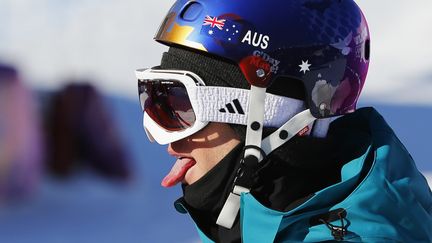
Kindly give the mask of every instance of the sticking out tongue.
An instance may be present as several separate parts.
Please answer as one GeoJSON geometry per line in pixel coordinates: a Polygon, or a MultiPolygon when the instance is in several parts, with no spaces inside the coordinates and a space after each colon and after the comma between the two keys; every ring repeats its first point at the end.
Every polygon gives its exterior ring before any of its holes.
{"type": "Polygon", "coordinates": [[[183,180],[187,171],[193,166],[197,163],[194,159],[185,157],[183,158],[178,158],[168,175],[166,175],[164,179],[162,181],[161,185],[165,187],[170,187],[175,186],[175,185],[183,180]]]}

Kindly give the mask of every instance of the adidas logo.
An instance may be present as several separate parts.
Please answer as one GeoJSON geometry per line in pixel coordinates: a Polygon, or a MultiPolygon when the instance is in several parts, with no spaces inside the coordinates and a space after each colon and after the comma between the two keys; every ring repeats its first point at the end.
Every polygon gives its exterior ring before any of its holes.
{"type": "Polygon", "coordinates": [[[222,113],[227,113],[227,111],[232,114],[239,114],[243,115],[245,114],[241,105],[238,99],[236,99],[232,101],[232,102],[225,105],[225,108],[221,108],[219,111],[222,113]],[[234,108],[235,106],[235,110],[234,108]]]}

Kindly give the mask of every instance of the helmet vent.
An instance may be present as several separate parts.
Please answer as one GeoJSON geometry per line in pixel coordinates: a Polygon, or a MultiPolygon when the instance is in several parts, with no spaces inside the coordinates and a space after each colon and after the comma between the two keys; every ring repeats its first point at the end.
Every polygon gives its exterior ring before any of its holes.
{"type": "Polygon", "coordinates": [[[189,3],[185,5],[182,11],[181,10],[180,18],[186,21],[195,21],[200,15],[203,9],[202,5],[200,3],[196,2],[189,2],[189,3]]]}

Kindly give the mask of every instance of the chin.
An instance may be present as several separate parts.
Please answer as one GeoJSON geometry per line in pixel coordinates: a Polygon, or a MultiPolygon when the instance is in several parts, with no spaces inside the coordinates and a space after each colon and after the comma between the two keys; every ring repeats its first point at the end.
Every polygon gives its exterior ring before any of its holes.
{"type": "Polygon", "coordinates": [[[188,170],[185,176],[184,180],[184,184],[189,185],[193,184],[194,183],[199,180],[202,176],[198,176],[196,172],[195,170],[194,172],[194,167],[192,167],[192,168],[188,170]]]}

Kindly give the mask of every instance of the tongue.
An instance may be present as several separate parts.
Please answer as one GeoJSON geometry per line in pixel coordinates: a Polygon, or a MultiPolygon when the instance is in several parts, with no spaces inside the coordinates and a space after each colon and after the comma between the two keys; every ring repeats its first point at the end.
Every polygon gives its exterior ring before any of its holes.
{"type": "Polygon", "coordinates": [[[165,187],[170,187],[175,186],[175,185],[183,180],[187,171],[193,166],[196,164],[195,160],[191,158],[184,158],[180,159],[177,159],[177,160],[168,175],[166,175],[164,179],[162,181],[161,185],[165,187]]]}

